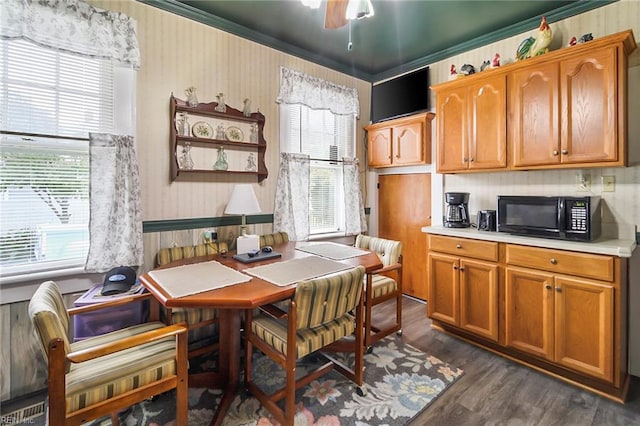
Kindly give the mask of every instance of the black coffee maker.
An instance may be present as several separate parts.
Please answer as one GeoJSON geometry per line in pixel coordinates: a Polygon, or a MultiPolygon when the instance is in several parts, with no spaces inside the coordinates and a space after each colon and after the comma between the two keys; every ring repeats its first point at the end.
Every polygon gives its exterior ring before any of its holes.
{"type": "Polygon", "coordinates": [[[470,222],[468,208],[469,193],[452,192],[448,192],[444,195],[447,203],[444,224],[445,227],[454,228],[465,228],[470,227],[470,222]]]}

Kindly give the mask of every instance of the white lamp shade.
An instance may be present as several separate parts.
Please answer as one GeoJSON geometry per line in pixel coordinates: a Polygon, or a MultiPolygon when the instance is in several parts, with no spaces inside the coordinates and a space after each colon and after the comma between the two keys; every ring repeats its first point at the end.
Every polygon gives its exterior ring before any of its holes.
{"type": "Polygon", "coordinates": [[[260,213],[261,209],[252,186],[249,184],[236,184],[234,187],[228,203],[224,212],[225,214],[238,215],[244,215],[260,213]]]}

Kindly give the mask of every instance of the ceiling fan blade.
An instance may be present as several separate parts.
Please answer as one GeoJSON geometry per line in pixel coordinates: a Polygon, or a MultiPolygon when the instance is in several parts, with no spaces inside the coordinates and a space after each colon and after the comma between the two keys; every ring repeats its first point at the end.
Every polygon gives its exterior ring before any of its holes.
{"type": "Polygon", "coordinates": [[[349,0],[327,0],[326,5],[325,21],[324,25],[325,29],[336,29],[341,27],[347,24],[346,13],[347,8],[349,0]]]}

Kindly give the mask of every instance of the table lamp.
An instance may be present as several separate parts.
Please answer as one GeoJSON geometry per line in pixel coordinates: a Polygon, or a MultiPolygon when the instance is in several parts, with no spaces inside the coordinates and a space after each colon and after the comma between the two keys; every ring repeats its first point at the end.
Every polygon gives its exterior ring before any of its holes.
{"type": "Polygon", "coordinates": [[[251,184],[236,184],[233,189],[228,203],[223,213],[233,215],[242,215],[241,234],[237,240],[237,254],[247,253],[255,250],[259,250],[259,237],[256,235],[248,235],[246,232],[246,215],[260,213],[261,209],[251,184]]]}

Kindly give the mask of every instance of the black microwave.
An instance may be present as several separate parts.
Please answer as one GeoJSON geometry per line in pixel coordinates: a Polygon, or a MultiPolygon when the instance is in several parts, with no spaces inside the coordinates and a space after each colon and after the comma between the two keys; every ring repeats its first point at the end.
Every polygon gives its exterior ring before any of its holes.
{"type": "Polygon", "coordinates": [[[497,221],[497,231],[520,235],[578,241],[592,241],[600,237],[601,227],[601,220],[600,197],[595,196],[575,197],[549,196],[498,196],[497,221]]]}

